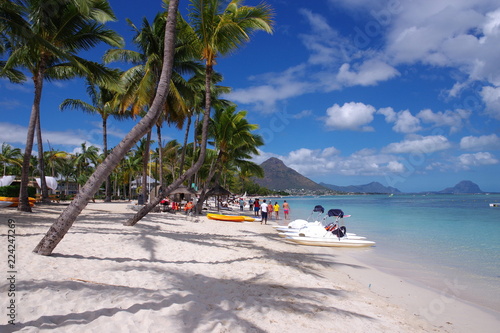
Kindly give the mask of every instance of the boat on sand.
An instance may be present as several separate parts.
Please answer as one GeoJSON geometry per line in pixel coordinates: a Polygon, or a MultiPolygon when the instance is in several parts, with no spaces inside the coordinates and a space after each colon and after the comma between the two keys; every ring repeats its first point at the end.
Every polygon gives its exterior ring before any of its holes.
{"type": "Polygon", "coordinates": [[[238,222],[251,222],[255,220],[256,219],[246,216],[224,215],[220,214],[212,214],[210,213],[206,215],[209,219],[221,221],[238,222]]]}

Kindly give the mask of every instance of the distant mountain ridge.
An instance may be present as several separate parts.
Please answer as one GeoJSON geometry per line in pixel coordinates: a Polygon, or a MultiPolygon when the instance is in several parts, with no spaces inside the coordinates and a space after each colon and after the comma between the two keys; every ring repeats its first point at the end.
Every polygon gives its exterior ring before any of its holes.
{"type": "Polygon", "coordinates": [[[465,180],[460,182],[453,187],[450,187],[438,192],[438,193],[447,194],[473,194],[484,193],[479,187],[479,186],[471,181],[467,180],[465,180]]]}
{"type": "MultiPolygon", "coordinates": [[[[340,186],[323,183],[317,183],[286,166],[280,159],[272,157],[267,160],[260,165],[263,169],[265,174],[264,178],[256,178],[252,180],[260,186],[273,190],[282,191],[286,191],[292,194],[311,192],[315,194],[350,193],[381,194],[402,194],[403,192],[393,187],[383,185],[377,182],[361,185],[340,186]]],[[[467,194],[484,193],[478,185],[468,180],[464,180],[453,186],[440,191],[430,191],[430,193],[447,194],[467,194]]]]}
{"type": "Polygon", "coordinates": [[[387,187],[377,182],[371,182],[371,183],[363,185],[338,186],[329,184],[321,183],[319,184],[330,189],[341,192],[356,193],[372,193],[395,194],[399,194],[403,193],[396,188],[392,187],[387,187]]]}

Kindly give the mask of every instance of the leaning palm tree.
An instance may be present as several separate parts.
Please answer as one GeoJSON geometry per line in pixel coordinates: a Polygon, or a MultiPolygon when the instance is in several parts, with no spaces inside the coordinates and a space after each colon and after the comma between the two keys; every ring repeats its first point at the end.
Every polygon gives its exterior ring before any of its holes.
{"type": "MultiPolygon", "coordinates": [[[[234,51],[250,39],[250,34],[255,31],[262,30],[272,33],[273,13],[270,7],[264,3],[254,7],[242,6],[243,0],[233,0],[224,7],[225,1],[219,0],[191,0],[189,19],[197,37],[197,41],[200,45],[200,57],[205,63],[205,110],[203,115],[201,148],[198,161],[189,169],[199,169],[203,163],[203,159],[205,155],[208,129],[211,107],[211,83],[217,56],[226,55],[234,51]]],[[[125,225],[134,225],[161,201],[161,196],[157,196],[155,200],[146,205],[133,217],[125,225]]],[[[180,179],[188,177],[186,172],[180,179]]]]}
{"type": "MultiPolygon", "coordinates": [[[[140,114],[142,110],[148,109],[153,101],[160,77],[163,59],[166,12],[157,14],[151,24],[145,17],[140,28],[129,21],[130,25],[136,34],[133,40],[139,51],[132,50],[114,49],[107,51],[104,57],[104,61],[125,61],[133,64],[134,66],[122,74],[126,91],[120,96],[122,109],[130,107],[133,114],[140,114]]],[[[157,122],[158,134],[158,143],[161,153],[161,128],[164,121],[181,129],[188,111],[184,101],[186,95],[195,94],[186,83],[186,78],[198,72],[202,72],[203,68],[200,64],[193,60],[196,53],[192,42],[195,38],[194,32],[180,15],[177,20],[177,32],[175,49],[174,64],[168,97],[164,106],[164,111],[157,122]]],[[[146,147],[143,162],[143,182],[146,182],[146,169],[149,162],[149,147],[146,147]]],[[[151,133],[147,133],[147,146],[151,140],[151,133]]],[[[147,197],[146,187],[143,187],[143,197],[147,197]]]]}
{"type": "Polygon", "coordinates": [[[163,104],[168,93],[171,76],[173,61],[177,10],[179,1],[177,0],[170,0],[169,5],[168,16],[166,21],[165,44],[164,58],[161,77],[154,101],[149,111],[132,129],[125,137],[111,152],[103,162],[99,164],[96,170],[75,197],[70,205],[66,208],[52,225],[46,234],[38,244],[33,251],[38,254],[43,255],[50,255],[71,227],[78,216],[106,178],[115,168],[138,140],[151,130],[157,120],[163,109],[163,104]]]}
{"type": "Polygon", "coordinates": [[[17,68],[23,68],[29,71],[33,79],[35,94],[29,123],[22,170],[19,211],[31,211],[28,201],[28,194],[27,189],[29,164],[33,145],[35,129],[41,123],[40,106],[44,80],[68,79],[77,76],[85,76],[90,77],[99,82],[110,85],[115,83],[114,76],[109,75],[108,70],[103,66],[77,56],[78,51],[87,50],[102,42],[110,45],[120,47],[123,43],[123,39],[113,31],[105,28],[104,24],[111,20],[116,20],[107,0],[53,0],[49,1],[39,0],[26,0],[22,1],[0,1],[0,31],[9,38],[10,42],[8,51],[9,55],[2,72],[17,68]]]}
{"type": "MultiPolygon", "coordinates": [[[[119,112],[118,108],[116,107],[115,98],[118,92],[110,90],[89,81],[87,81],[87,91],[92,103],[90,104],[84,101],[77,99],[66,99],[61,103],[60,108],[61,110],[72,109],[78,109],[90,114],[98,114],[102,120],[103,142],[103,150],[104,158],[107,157],[109,151],[108,149],[107,128],[108,118],[113,117],[117,119],[122,119],[129,117],[129,113],[125,113],[119,112]]],[[[111,202],[111,181],[110,176],[107,177],[105,187],[105,202],[111,202]]]]}

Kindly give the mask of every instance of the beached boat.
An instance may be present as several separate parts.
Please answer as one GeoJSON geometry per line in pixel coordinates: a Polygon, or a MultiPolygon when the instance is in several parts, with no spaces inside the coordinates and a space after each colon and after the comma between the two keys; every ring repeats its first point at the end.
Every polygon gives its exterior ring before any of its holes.
{"type": "Polygon", "coordinates": [[[255,220],[256,219],[246,216],[238,216],[230,215],[212,214],[210,213],[206,215],[209,219],[222,221],[239,222],[251,222],[255,220]]]}
{"type": "MultiPolygon", "coordinates": [[[[320,237],[320,238],[325,236],[321,235],[315,235],[307,233],[302,232],[298,232],[292,231],[294,232],[280,232],[277,234],[281,237],[293,237],[298,236],[316,238],[320,237]]],[[[341,238],[356,240],[363,240],[367,238],[365,237],[356,235],[356,234],[351,233],[347,233],[341,238]]],[[[323,229],[323,234],[326,234],[330,232],[323,229]]],[[[337,237],[336,234],[335,237],[337,237]]]]}
{"type": "Polygon", "coordinates": [[[292,236],[288,236],[284,238],[289,241],[303,245],[317,246],[328,247],[367,247],[374,246],[376,242],[365,240],[358,240],[334,237],[314,237],[292,236]]]}
{"type": "Polygon", "coordinates": [[[492,207],[500,207],[500,203],[490,203],[489,206],[492,207]]]}
{"type": "Polygon", "coordinates": [[[4,201],[0,200],[0,208],[7,207],[11,206],[13,203],[14,202],[8,201],[4,201]]]}
{"type": "MultiPolygon", "coordinates": [[[[17,197],[0,197],[0,207],[17,207],[19,203],[19,198],[17,197]],[[8,205],[6,204],[9,203],[8,205]]],[[[31,197],[28,198],[30,206],[34,206],[36,199],[31,197]]]]}

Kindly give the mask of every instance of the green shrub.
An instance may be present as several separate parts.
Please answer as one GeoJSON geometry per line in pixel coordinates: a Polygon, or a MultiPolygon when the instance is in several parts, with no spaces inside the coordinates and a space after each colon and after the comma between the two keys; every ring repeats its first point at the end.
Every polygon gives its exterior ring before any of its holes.
{"type": "MultiPolygon", "coordinates": [[[[4,186],[0,187],[0,196],[5,197],[19,197],[20,187],[19,185],[11,185],[7,186],[4,186]]],[[[29,197],[35,197],[36,193],[36,188],[32,187],[28,187],[28,193],[29,197]]]]}

